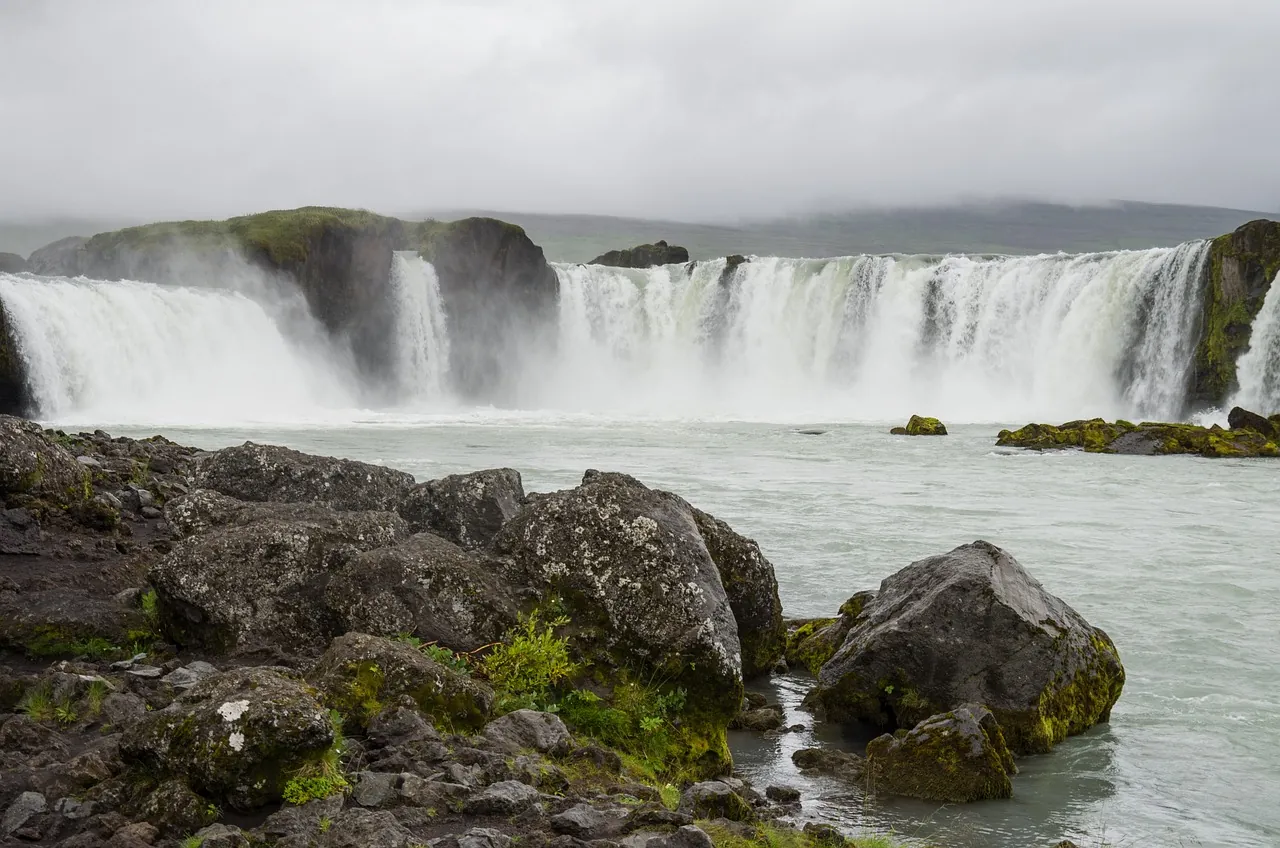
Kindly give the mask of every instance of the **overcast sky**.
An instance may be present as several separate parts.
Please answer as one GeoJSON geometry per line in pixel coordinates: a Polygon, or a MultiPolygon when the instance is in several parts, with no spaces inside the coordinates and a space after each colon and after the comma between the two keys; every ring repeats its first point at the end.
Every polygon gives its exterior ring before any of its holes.
{"type": "Polygon", "coordinates": [[[1280,210],[1280,0],[844,0],[837,2],[714,0],[446,2],[64,2],[0,0],[0,218],[53,215],[216,216],[307,204],[364,206],[387,212],[453,208],[596,213],[702,219],[781,214],[817,208],[946,203],[962,198],[1025,197],[1084,202],[1115,198],[1280,210]]]}

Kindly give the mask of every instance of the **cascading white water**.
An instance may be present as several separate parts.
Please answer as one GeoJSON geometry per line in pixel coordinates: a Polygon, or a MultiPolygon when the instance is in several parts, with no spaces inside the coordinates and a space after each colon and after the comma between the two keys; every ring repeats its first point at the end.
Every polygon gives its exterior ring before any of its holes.
{"type": "Polygon", "coordinates": [[[400,391],[399,401],[410,403],[438,401],[446,397],[448,386],[449,341],[447,323],[435,268],[415,253],[396,253],[393,259],[391,282],[395,300],[398,365],[397,381],[400,391]]]}
{"type": "Polygon", "coordinates": [[[1260,311],[1253,322],[1249,347],[1237,362],[1238,392],[1230,404],[1268,415],[1280,413],[1280,273],[1269,288],[1260,311]]]}
{"type": "Polygon", "coordinates": [[[549,404],[559,408],[666,415],[716,415],[754,418],[897,419],[918,411],[961,421],[1051,420],[1092,415],[1173,418],[1182,414],[1208,243],[1192,242],[1173,248],[1093,254],[1022,257],[969,257],[861,256],[827,260],[756,258],[736,269],[727,285],[721,282],[724,260],[661,268],[639,271],[577,265],[557,266],[561,289],[560,366],[547,385],[549,404]]]}
{"type": "Polygon", "coordinates": [[[295,420],[319,410],[354,406],[342,359],[322,345],[318,329],[303,309],[269,305],[234,291],[166,286],[130,281],[113,282],[0,274],[0,297],[42,417],[107,422],[192,423],[238,421],[295,420]]]}

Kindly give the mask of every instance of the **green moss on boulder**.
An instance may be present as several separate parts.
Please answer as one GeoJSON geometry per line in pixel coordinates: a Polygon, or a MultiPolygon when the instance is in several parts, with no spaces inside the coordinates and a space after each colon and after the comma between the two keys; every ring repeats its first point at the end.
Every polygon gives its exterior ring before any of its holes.
{"type": "Polygon", "coordinates": [[[1036,450],[1080,448],[1088,452],[1136,455],[1196,454],[1207,457],[1280,457],[1280,446],[1272,433],[1264,434],[1249,428],[1225,430],[1216,425],[1207,428],[1192,424],[1145,422],[1136,425],[1126,421],[1109,423],[1099,418],[1085,421],[1073,421],[1057,426],[1045,424],[1029,424],[1015,431],[1001,430],[997,437],[997,446],[1030,448],[1036,450]]]}
{"type": "Polygon", "coordinates": [[[890,430],[891,434],[897,435],[930,436],[948,435],[945,425],[937,418],[912,415],[905,427],[897,427],[890,430]]]}
{"type": "Polygon", "coordinates": [[[1001,729],[993,714],[983,706],[970,704],[925,719],[911,729],[883,735],[868,743],[866,764],[877,792],[946,803],[959,803],[1012,797],[1011,777],[1017,770],[1001,729]]]}

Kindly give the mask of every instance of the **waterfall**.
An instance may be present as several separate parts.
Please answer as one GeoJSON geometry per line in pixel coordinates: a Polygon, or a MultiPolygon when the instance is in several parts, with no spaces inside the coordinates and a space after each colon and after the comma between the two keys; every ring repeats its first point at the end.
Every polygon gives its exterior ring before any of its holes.
{"type": "Polygon", "coordinates": [[[753,258],[722,281],[725,260],[639,270],[560,264],[561,326],[559,367],[545,379],[547,399],[558,408],[654,415],[885,420],[920,412],[963,421],[1057,420],[1095,415],[1169,419],[1183,414],[1208,242],[1193,242],[1171,248],[1078,255],[1004,256],[862,256],[823,260],[753,258]]]}
{"type": "Polygon", "coordinates": [[[394,255],[391,278],[396,317],[397,382],[400,389],[399,402],[437,402],[446,396],[448,385],[449,339],[438,279],[433,266],[416,254],[399,252],[394,255]]]}
{"type": "Polygon", "coordinates": [[[354,405],[343,357],[325,347],[320,331],[303,308],[253,298],[234,291],[159,285],[128,281],[113,282],[0,274],[0,297],[40,413],[45,418],[121,423],[133,422],[197,424],[234,421],[291,420],[354,405]]]}
{"type": "Polygon", "coordinates": [[[1238,392],[1230,404],[1268,415],[1280,413],[1280,273],[1268,289],[1263,305],[1253,322],[1249,347],[1237,362],[1238,392]]]}

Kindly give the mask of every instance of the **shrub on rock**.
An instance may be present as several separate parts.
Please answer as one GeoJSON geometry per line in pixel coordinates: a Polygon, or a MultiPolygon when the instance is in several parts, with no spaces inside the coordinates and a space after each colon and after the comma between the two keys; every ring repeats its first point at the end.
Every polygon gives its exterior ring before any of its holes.
{"type": "Polygon", "coordinates": [[[125,761],[158,775],[185,778],[191,788],[212,799],[240,810],[250,810],[280,799],[287,782],[297,772],[324,757],[335,741],[335,731],[329,712],[321,706],[305,684],[265,668],[245,668],[207,678],[176,698],[167,708],[148,714],[124,733],[120,752],[125,761]]]}
{"type": "Polygon", "coordinates": [[[908,731],[882,735],[868,743],[866,761],[877,791],[945,803],[958,803],[1012,797],[1011,777],[1017,771],[998,722],[988,709],[979,705],[969,704],[924,720],[908,731]]]}
{"type": "Polygon", "coordinates": [[[429,658],[411,644],[361,633],[348,633],[335,639],[307,677],[319,689],[326,704],[362,728],[381,711],[384,703],[393,703],[400,695],[409,695],[422,712],[432,717],[437,725],[462,729],[474,729],[481,726],[493,707],[494,693],[484,684],[451,670],[429,658]]]}
{"type": "Polygon", "coordinates": [[[925,718],[970,703],[983,703],[994,713],[1014,753],[1045,753],[1064,738],[1107,720],[1124,684],[1124,671],[1112,640],[1061,600],[1045,591],[1009,553],[981,540],[914,563],[883,582],[877,596],[868,602],[838,652],[823,666],[808,702],[836,721],[862,721],[890,729],[910,728],[925,718]]]}

